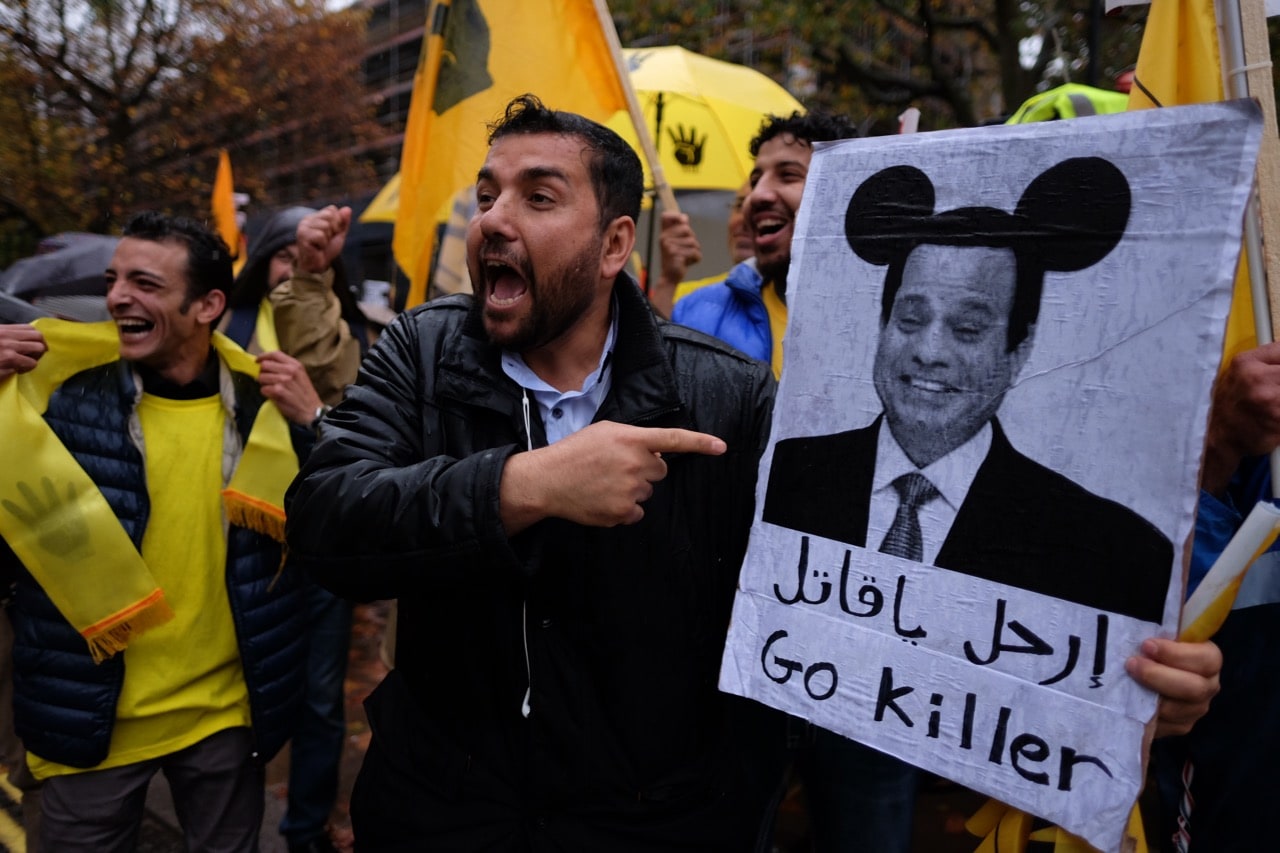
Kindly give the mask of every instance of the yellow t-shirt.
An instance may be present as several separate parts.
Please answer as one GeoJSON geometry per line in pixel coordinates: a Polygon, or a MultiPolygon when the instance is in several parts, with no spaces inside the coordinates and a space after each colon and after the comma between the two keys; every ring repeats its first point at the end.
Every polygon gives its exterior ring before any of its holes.
{"type": "Polygon", "coordinates": [[[775,285],[771,282],[766,282],[762,289],[761,294],[768,314],[772,341],[771,366],[775,379],[780,379],[783,357],[783,348],[782,343],[787,324],[787,306],[778,295],[775,285]]]}
{"type": "MultiPolygon", "coordinates": [[[[93,769],[106,769],[174,753],[224,729],[250,725],[248,693],[244,680],[225,581],[226,544],[221,502],[224,411],[218,396],[194,400],[172,400],[144,394],[138,408],[146,451],[144,459],[151,510],[140,552],[174,612],[174,619],[135,638],[125,653],[125,676],[107,759],[93,769]]],[[[38,778],[82,772],[29,754],[29,767],[38,778]]]]}

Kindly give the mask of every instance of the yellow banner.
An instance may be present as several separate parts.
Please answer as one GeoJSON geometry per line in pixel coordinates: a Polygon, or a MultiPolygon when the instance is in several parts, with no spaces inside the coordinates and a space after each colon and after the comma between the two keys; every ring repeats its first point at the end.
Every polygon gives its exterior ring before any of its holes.
{"type": "MultiPolygon", "coordinates": [[[[49,348],[34,370],[0,381],[0,411],[7,412],[6,435],[13,439],[0,444],[0,533],[60,612],[84,638],[96,662],[125,649],[134,636],[173,618],[165,595],[99,489],[42,418],[52,394],[65,381],[79,372],[119,359],[118,333],[113,322],[81,323],[45,318],[35,321],[49,348]]],[[[243,452],[223,497],[230,521],[284,541],[283,495],[298,470],[287,421],[269,400],[260,407],[243,452]]],[[[215,332],[211,344],[231,369],[257,376],[257,361],[227,338],[215,332]]]]}
{"type": "MultiPolygon", "coordinates": [[[[1145,27],[1129,99],[1129,110],[1184,104],[1214,102],[1225,98],[1214,0],[1161,0],[1152,4],[1145,27]]],[[[1243,250],[1234,285],[1232,306],[1224,346],[1223,368],[1237,354],[1257,346],[1250,283],[1243,250]]]]}
{"type": "Polygon", "coordinates": [[[416,75],[401,158],[399,206],[393,243],[395,258],[411,282],[407,307],[424,301],[435,241],[439,210],[455,192],[473,183],[487,151],[487,125],[501,117],[509,100],[527,92],[537,95],[551,108],[575,112],[601,122],[625,106],[625,94],[592,0],[435,0],[428,14],[428,30],[416,75]]]}

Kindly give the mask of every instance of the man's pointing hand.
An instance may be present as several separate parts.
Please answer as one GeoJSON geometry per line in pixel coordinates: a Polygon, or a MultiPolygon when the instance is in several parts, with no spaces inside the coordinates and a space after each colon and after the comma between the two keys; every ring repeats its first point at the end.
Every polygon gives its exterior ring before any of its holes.
{"type": "Polygon", "coordinates": [[[501,518],[508,535],[512,535],[547,517],[558,517],[584,525],[603,527],[636,523],[644,517],[643,503],[653,494],[653,484],[667,476],[667,466],[661,455],[673,453],[724,454],[726,442],[712,435],[674,428],[644,428],[609,422],[596,422],[552,445],[510,457],[504,470],[500,491],[501,518]]]}

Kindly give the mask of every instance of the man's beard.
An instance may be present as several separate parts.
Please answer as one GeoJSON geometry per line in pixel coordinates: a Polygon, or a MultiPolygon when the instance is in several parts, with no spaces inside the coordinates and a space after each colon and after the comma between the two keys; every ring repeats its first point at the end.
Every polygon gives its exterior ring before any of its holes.
{"type": "Polygon", "coordinates": [[[518,269],[526,282],[531,306],[529,312],[513,327],[489,322],[487,302],[488,286],[486,281],[483,299],[476,300],[472,309],[480,314],[487,336],[492,343],[508,351],[522,353],[542,347],[554,341],[570,329],[590,306],[595,297],[596,279],[593,273],[602,249],[602,239],[598,238],[560,269],[540,281],[527,258],[509,258],[506,262],[518,269]]]}
{"type": "Polygon", "coordinates": [[[779,297],[785,304],[786,294],[787,278],[791,261],[791,256],[789,251],[785,257],[763,264],[757,262],[757,270],[765,282],[772,282],[779,297]]]}

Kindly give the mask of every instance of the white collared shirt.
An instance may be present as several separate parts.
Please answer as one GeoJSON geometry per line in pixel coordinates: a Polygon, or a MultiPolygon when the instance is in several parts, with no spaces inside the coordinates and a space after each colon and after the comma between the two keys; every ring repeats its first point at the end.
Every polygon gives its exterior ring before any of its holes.
{"type": "Polygon", "coordinates": [[[617,335],[617,312],[615,303],[607,336],[596,370],[587,376],[581,389],[561,392],[537,376],[518,353],[503,351],[501,363],[506,375],[530,393],[537,404],[549,445],[589,425],[610,390],[612,381],[611,358],[617,335]]]}
{"type": "Polygon", "coordinates": [[[918,512],[923,542],[923,563],[934,563],[964,501],[979,468],[989,452],[993,435],[991,424],[987,423],[967,442],[923,469],[918,469],[907,456],[893,436],[886,420],[879,430],[865,547],[877,551],[894,520],[901,500],[892,482],[902,475],[917,471],[927,478],[939,492],[939,496],[923,505],[918,512]]]}

